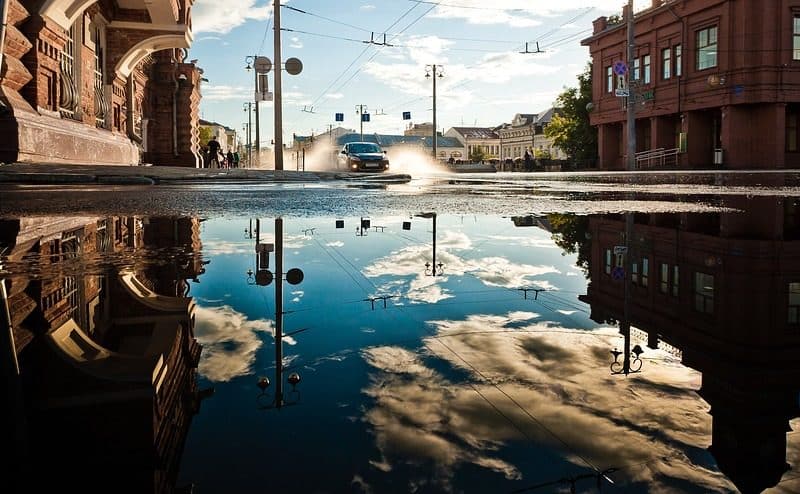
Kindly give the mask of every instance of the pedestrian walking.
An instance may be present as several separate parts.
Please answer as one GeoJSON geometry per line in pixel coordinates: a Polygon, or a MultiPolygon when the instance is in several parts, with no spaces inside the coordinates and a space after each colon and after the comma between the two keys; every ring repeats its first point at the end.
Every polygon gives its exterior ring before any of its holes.
{"type": "Polygon", "coordinates": [[[220,144],[213,135],[209,141],[208,140],[207,146],[209,150],[210,158],[208,165],[209,168],[216,168],[220,167],[219,152],[220,154],[220,144]]]}
{"type": "Polygon", "coordinates": [[[234,168],[234,155],[232,151],[228,150],[226,157],[227,167],[230,168],[234,168]]]}
{"type": "Polygon", "coordinates": [[[528,149],[526,149],[525,152],[524,157],[524,161],[525,171],[529,172],[533,170],[533,163],[532,156],[528,149]]]}

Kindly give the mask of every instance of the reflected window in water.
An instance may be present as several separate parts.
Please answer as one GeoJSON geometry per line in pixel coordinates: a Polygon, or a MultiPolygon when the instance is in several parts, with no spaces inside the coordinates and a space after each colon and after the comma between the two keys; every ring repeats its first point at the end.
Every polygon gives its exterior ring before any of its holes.
{"type": "Polygon", "coordinates": [[[800,323],[800,282],[793,282],[788,284],[789,291],[788,308],[788,324],[796,324],[800,323]]]}
{"type": "Polygon", "coordinates": [[[699,312],[710,314],[713,314],[714,310],[714,276],[706,273],[696,272],[695,275],[695,309],[699,312]]]}

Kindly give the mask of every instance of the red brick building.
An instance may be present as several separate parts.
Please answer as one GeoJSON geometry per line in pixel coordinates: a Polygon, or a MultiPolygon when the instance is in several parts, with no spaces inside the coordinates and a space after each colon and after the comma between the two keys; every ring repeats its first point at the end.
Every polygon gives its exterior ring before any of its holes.
{"type": "Polygon", "coordinates": [[[200,69],[183,60],[191,41],[191,0],[7,0],[8,8],[0,71],[0,136],[0,162],[24,162],[114,164],[128,165],[146,162],[161,165],[197,166],[200,69]]]}
{"type": "Polygon", "coordinates": [[[595,19],[593,35],[581,42],[591,51],[594,107],[590,122],[598,127],[599,167],[606,169],[624,168],[627,140],[625,98],[614,95],[621,84],[613,69],[615,62],[627,62],[628,78],[637,81],[640,98],[636,103],[637,152],[659,149],[678,149],[677,165],[687,168],[723,167],[732,169],[755,168],[788,168],[800,165],[800,0],[652,0],[652,7],[635,14],[635,40],[634,61],[627,61],[627,7],[619,17],[595,19]]]}
{"type": "Polygon", "coordinates": [[[796,212],[798,204],[794,198],[768,197],[726,199],[725,206],[747,212],[737,213],[685,214],[636,214],[630,250],[632,269],[626,281],[613,279],[614,247],[624,242],[625,220],[621,215],[591,217],[587,238],[591,238],[590,283],[583,300],[591,305],[592,318],[601,323],[624,318],[625,282],[629,283],[629,324],[648,334],[648,345],[654,347],[664,342],[682,351],[682,363],[702,373],[702,385],[698,393],[710,406],[712,429],[710,448],[719,468],[744,492],[760,492],[777,484],[786,470],[787,440],[791,420],[800,415],[797,399],[800,379],[800,226],[796,212]]]}

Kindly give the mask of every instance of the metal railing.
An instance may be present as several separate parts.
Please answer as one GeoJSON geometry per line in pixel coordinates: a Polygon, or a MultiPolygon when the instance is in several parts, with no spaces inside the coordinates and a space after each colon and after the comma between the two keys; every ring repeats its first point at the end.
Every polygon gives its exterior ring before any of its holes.
{"type": "Polygon", "coordinates": [[[678,156],[680,152],[679,148],[668,149],[660,148],[639,152],[635,154],[636,169],[644,169],[657,167],[676,166],[678,163],[678,156]]]}

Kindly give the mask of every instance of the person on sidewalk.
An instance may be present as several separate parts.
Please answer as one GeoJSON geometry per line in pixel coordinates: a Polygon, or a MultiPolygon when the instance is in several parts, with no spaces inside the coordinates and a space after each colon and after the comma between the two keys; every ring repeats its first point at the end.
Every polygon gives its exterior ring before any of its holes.
{"type": "Polygon", "coordinates": [[[532,156],[528,149],[525,150],[524,158],[524,162],[525,172],[529,172],[533,171],[533,163],[532,156]]]}
{"type": "Polygon", "coordinates": [[[228,150],[226,157],[227,167],[230,168],[235,168],[234,155],[232,151],[228,150]]]}
{"type": "Polygon", "coordinates": [[[209,150],[210,158],[208,165],[209,168],[220,168],[219,154],[220,150],[220,144],[213,135],[209,141],[208,140],[207,146],[209,150]]]}

